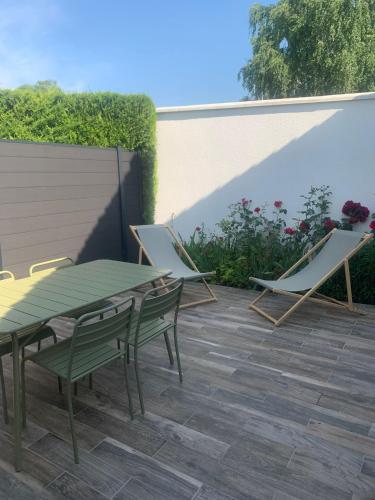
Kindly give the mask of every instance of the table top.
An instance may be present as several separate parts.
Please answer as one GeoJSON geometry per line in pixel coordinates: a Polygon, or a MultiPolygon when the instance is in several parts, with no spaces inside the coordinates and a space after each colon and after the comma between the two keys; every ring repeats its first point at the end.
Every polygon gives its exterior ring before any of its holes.
{"type": "Polygon", "coordinates": [[[0,334],[11,334],[47,321],[55,317],[65,315],[77,309],[93,304],[167,276],[172,272],[170,270],[153,267],[110,260],[98,260],[87,263],[38,272],[29,277],[12,281],[8,280],[0,280],[0,334]]]}

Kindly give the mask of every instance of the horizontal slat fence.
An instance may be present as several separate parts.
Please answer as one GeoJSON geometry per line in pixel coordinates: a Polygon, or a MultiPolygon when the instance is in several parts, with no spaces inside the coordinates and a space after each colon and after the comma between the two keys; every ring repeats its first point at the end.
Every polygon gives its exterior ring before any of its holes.
{"type": "Polygon", "coordinates": [[[19,277],[26,275],[29,265],[34,262],[67,255],[80,262],[103,258],[121,260],[135,259],[128,233],[128,224],[142,223],[143,207],[141,181],[141,166],[136,154],[117,148],[100,148],[49,144],[0,141],[0,268],[12,270],[19,277]]]}

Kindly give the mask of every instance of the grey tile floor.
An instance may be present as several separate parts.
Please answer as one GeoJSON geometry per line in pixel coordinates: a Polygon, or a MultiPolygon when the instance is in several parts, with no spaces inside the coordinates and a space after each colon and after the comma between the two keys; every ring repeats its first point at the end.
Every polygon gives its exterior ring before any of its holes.
{"type": "MultiPolygon", "coordinates": [[[[375,499],[375,307],[366,306],[367,316],[357,316],[331,308],[308,304],[277,329],[246,307],[256,293],[215,286],[219,302],[182,311],[180,317],[180,344],[185,381],[180,385],[176,368],[170,367],[163,337],[143,348],[141,354],[146,414],[141,416],[138,409],[134,422],[129,420],[120,361],[96,372],[93,391],[82,381],[75,401],[76,423],[81,461],[77,466],[73,462],[65,399],[58,393],[56,380],[44,370],[30,364],[27,370],[27,393],[28,427],[24,434],[24,471],[14,473],[11,427],[0,423],[0,499],[63,498],[67,499],[208,500],[252,499],[273,500],[375,499]]],[[[61,338],[71,333],[71,322],[56,319],[52,324],[61,338]]],[[[277,315],[287,303],[285,298],[271,297],[266,305],[277,315]]],[[[8,396],[11,407],[11,361],[9,357],[5,362],[8,396]]],[[[130,364],[131,382],[135,402],[137,397],[133,372],[130,364]]]]}

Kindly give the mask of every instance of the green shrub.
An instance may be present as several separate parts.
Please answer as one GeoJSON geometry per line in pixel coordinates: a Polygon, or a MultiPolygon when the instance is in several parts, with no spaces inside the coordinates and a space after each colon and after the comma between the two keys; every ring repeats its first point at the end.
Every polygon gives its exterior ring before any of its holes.
{"type": "MultiPolygon", "coordinates": [[[[329,214],[331,193],[328,186],[312,187],[307,195],[303,196],[303,207],[293,227],[286,227],[287,210],[282,202],[278,200],[274,202],[271,218],[268,216],[266,207],[253,207],[251,201],[244,198],[239,202],[231,205],[229,216],[218,223],[219,233],[208,233],[203,226],[197,227],[190,239],[183,243],[201,271],[216,271],[215,281],[220,284],[244,288],[252,288],[257,285],[249,281],[249,275],[265,279],[276,279],[289,268],[309,249],[334,227],[351,230],[358,221],[353,216],[337,221],[330,219],[329,214]]],[[[350,263],[353,297],[356,302],[375,304],[375,239],[373,238],[350,263]]],[[[326,282],[321,292],[341,300],[346,299],[346,286],[343,272],[339,272],[326,282]]],[[[361,213],[369,214],[367,208],[349,201],[344,205],[353,207],[361,213]]],[[[375,234],[375,221],[369,226],[375,234]]]]}
{"type": "Polygon", "coordinates": [[[0,90],[0,139],[72,144],[105,147],[121,146],[126,149],[139,152],[143,161],[143,183],[145,206],[145,223],[153,222],[154,207],[155,167],[155,145],[156,111],[151,99],[144,95],[126,95],[106,92],[86,93],[65,93],[55,85],[48,82],[40,82],[34,86],[25,86],[15,90],[0,90]]]}

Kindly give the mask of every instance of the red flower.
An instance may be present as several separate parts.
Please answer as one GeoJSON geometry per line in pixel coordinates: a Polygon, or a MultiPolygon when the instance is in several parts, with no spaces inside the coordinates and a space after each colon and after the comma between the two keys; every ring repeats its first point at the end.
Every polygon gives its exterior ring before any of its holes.
{"type": "Polygon", "coordinates": [[[324,227],[326,230],[328,232],[332,230],[337,227],[337,222],[329,218],[327,219],[326,219],[324,223],[324,227]]]}
{"type": "Polygon", "coordinates": [[[201,232],[202,228],[201,230],[201,227],[197,226],[195,229],[196,232],[201,232]]]}
{"type": "Polygon", "coordinates": [[[259,213],[261,211],[260,207],[256,207],[254,210],[254,212],[259,213]]]}
{"type": "Polygon", "coordinates": [[[241,203],[244,208],[247,207],[250,201],[245,198],[242,198],[241,201],[241,203]]]}
{"type": "Polygon", "coordinates": [[[309,223],[308,223],[304,221],[302,221],[299,226],[299,228],[301,232],[305,232],[305,233],[309,231],[310,227],[309,223]]]}
{"type": "Polygon", "coordinates": [[[275,208],[279,208],[277,209],[281,208],[282,204],[282,201],[280,200],[276,200],[274,203],[275,208]]]}
{"type": "Polygon", "coordinates": [[[291,227],[286,227],[284,230],[285,233],[289,235],[294,235],[296,233],[296,229],[295,229],[291,227]]]}
{"type": "Polygon", "coordinates": [[[370,223],[369,227],[371,227],[369,228],[375,231],[375,220],[374,220],[370,223]]]}
{"type": "Polygon", "coordinates": [[[349,223],[354,224],[358,222],[365,222],[369,215],[369,210],[367,207],[363,206],[358,202],[354,202],[351,200],[347,200],[342,208],[342,213],[349,217],[349,223]]]}

